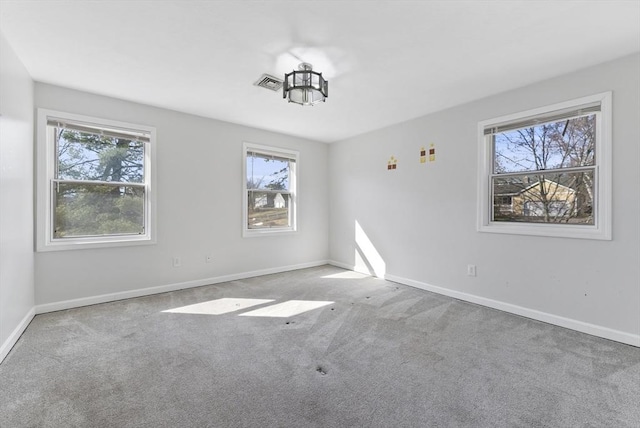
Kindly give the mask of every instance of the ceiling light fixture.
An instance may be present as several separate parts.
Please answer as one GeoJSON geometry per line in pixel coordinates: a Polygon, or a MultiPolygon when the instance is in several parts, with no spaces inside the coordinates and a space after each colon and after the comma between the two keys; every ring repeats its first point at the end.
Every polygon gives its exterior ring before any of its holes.
{"type": "Polygon", "coordinates": [[[283,86],[283,97],[294,103],[302,105],[313,105],[320,102],[324,102],[328,96],[328,82],[323,78],[322,73],[312,71],[312,64],[304,63],[300,63],[298,71],[293,71],[290,73],[285,74],[283,86]]]}

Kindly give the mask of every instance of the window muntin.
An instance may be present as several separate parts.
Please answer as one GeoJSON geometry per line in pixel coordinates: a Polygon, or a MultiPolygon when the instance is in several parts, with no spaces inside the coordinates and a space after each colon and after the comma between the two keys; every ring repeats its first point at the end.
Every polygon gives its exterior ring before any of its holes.
{"type": "Polygon", "coordinates": [[[479,123],[480,138],[482,146],[479,171],[479,201],[478,230],[490,232],[606,239],[610,239],[611,175],[610,167],[611,157],[611,93],[605,93],[479,123]]]}
{"type": "Polygon", "coordinates": [[[295,190],[296,178],[297,152],[290,151],[261,146],[245,144],[244,149],[244,189],[245,193],[244,202],[244,217],[243,236],[250,236],[272,232],[295,231],[296,227],[295,217],[296,209],[295,203],[296,199],[295,190]]]}
{"type": "Polygon", "coordinates": [[[154,202],[152,197],[151,174],[152,160],[151,145],[156,133],[153,128],[40,109],[38,113],[38,251],[48,250],[153,243],[151,227],[154,202]]]}

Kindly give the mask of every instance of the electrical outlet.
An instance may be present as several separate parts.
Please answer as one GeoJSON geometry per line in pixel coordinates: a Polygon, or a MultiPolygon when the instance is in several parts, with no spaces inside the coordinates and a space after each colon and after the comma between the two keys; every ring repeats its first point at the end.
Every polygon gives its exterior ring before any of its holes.
{"type": "Polygon", "coordinates": [[[205,262],[208,263],[212,263],[213,259],[213,255],[211,254],[206,254],[205,257],[205,262]]]}
{"type": "Polygon", "coordinates": [[[475,277],[476,275],[476,265],[471,265],[471,264],[467,266],[467,275],[470,276],[475,277]]]}
{"type": "Polygon", "coordinates": [[[181,265],[181,258],[179,257],[173,257],[172,262],[172,264],[174,268],[182,266],[181,265]]]}

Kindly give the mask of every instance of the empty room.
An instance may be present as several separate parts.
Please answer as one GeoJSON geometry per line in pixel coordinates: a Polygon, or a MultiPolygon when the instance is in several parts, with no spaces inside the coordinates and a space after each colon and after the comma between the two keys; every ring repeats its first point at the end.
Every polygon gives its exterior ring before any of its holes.
{"type": "Polygon", "coordinates": [[[640,427],[640,0],[386,1],[0,0],[0,427],[640,427]]]}

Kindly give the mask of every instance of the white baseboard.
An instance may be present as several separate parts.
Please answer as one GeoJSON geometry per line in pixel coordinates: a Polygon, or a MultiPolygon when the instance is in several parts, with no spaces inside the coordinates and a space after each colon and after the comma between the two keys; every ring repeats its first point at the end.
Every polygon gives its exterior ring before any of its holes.
{"type": "MultiPolygon", "coordinates": [[[[333,260],[323,260],[319,261],[239,273],[197,280],[121,292],[107,294],[40,305],[31,310],[0,349],[0,362],[6,356],[35,314],[38,314],[137,297],[225,282],[265,275],[314,267],[328,264],[349,270],[366,274],[371,272],[359,270],[354,266],[333,260]]],[[[383,279],[424,290],[503,311],[596,336],[634,346],[640,347],[640,335],[633,334],[571,319],[520,306],[449,289],[386,273],[383,279]]]]}
{"type": "Polygon", "coordinates": [[[478,296],[444,288],[421,282],[393,275],[387,274],[384,279],[402,284],[458,299],[511,313],[536,320],[559,326],[596,336],[623,343],[638,347],[640,347],[640,335],[636,335],[568,318],[563,317],[524,307],[478,296]]]}
{"type": "Polygon", "coordinates": [[[50,303],[35,306],[35,313],[39,314],[114,301],[156,294],[190,288],[232,281],[265,275],[290,271],[325,265],[329,261],[324,260],[299,264],[258,270],[202,279],[164,285],[94,296],[50,303]]]}
{"type": "MultiPolygon", "coordinates": [[[[333,266],[339,267],[345,269],[353,271],[356,271],[355,266],[344,263],[337,261],[333,260],[329,260],[328,263],[329,264],[333,266]]],[[[363,273],[365,272],[360,272],[363,273]]]]}
{"type": "MultiPolygon", "coordinates": [[[[612,329],[531,309],[516,305],[453,290],[417,281],[390,274],[385,274],[384,279],[405,285],[488,307],[499,310],[570,329],[595,336],[619,342],[638,347],[640,347],[640,335],[633,334],[612,329]]],[[[367,274],[370,273],[356,270],[354,266],[350,266],[344,263],[330,260],[329,264],[346,269],[367,274]]]]}
{"type": "Polygon", "coordinates": [[[20,337],[34,317],[35,315],[35,308],[31,308],[7,339],[0,347],[0,364],[9,353],[20,337]]]}

